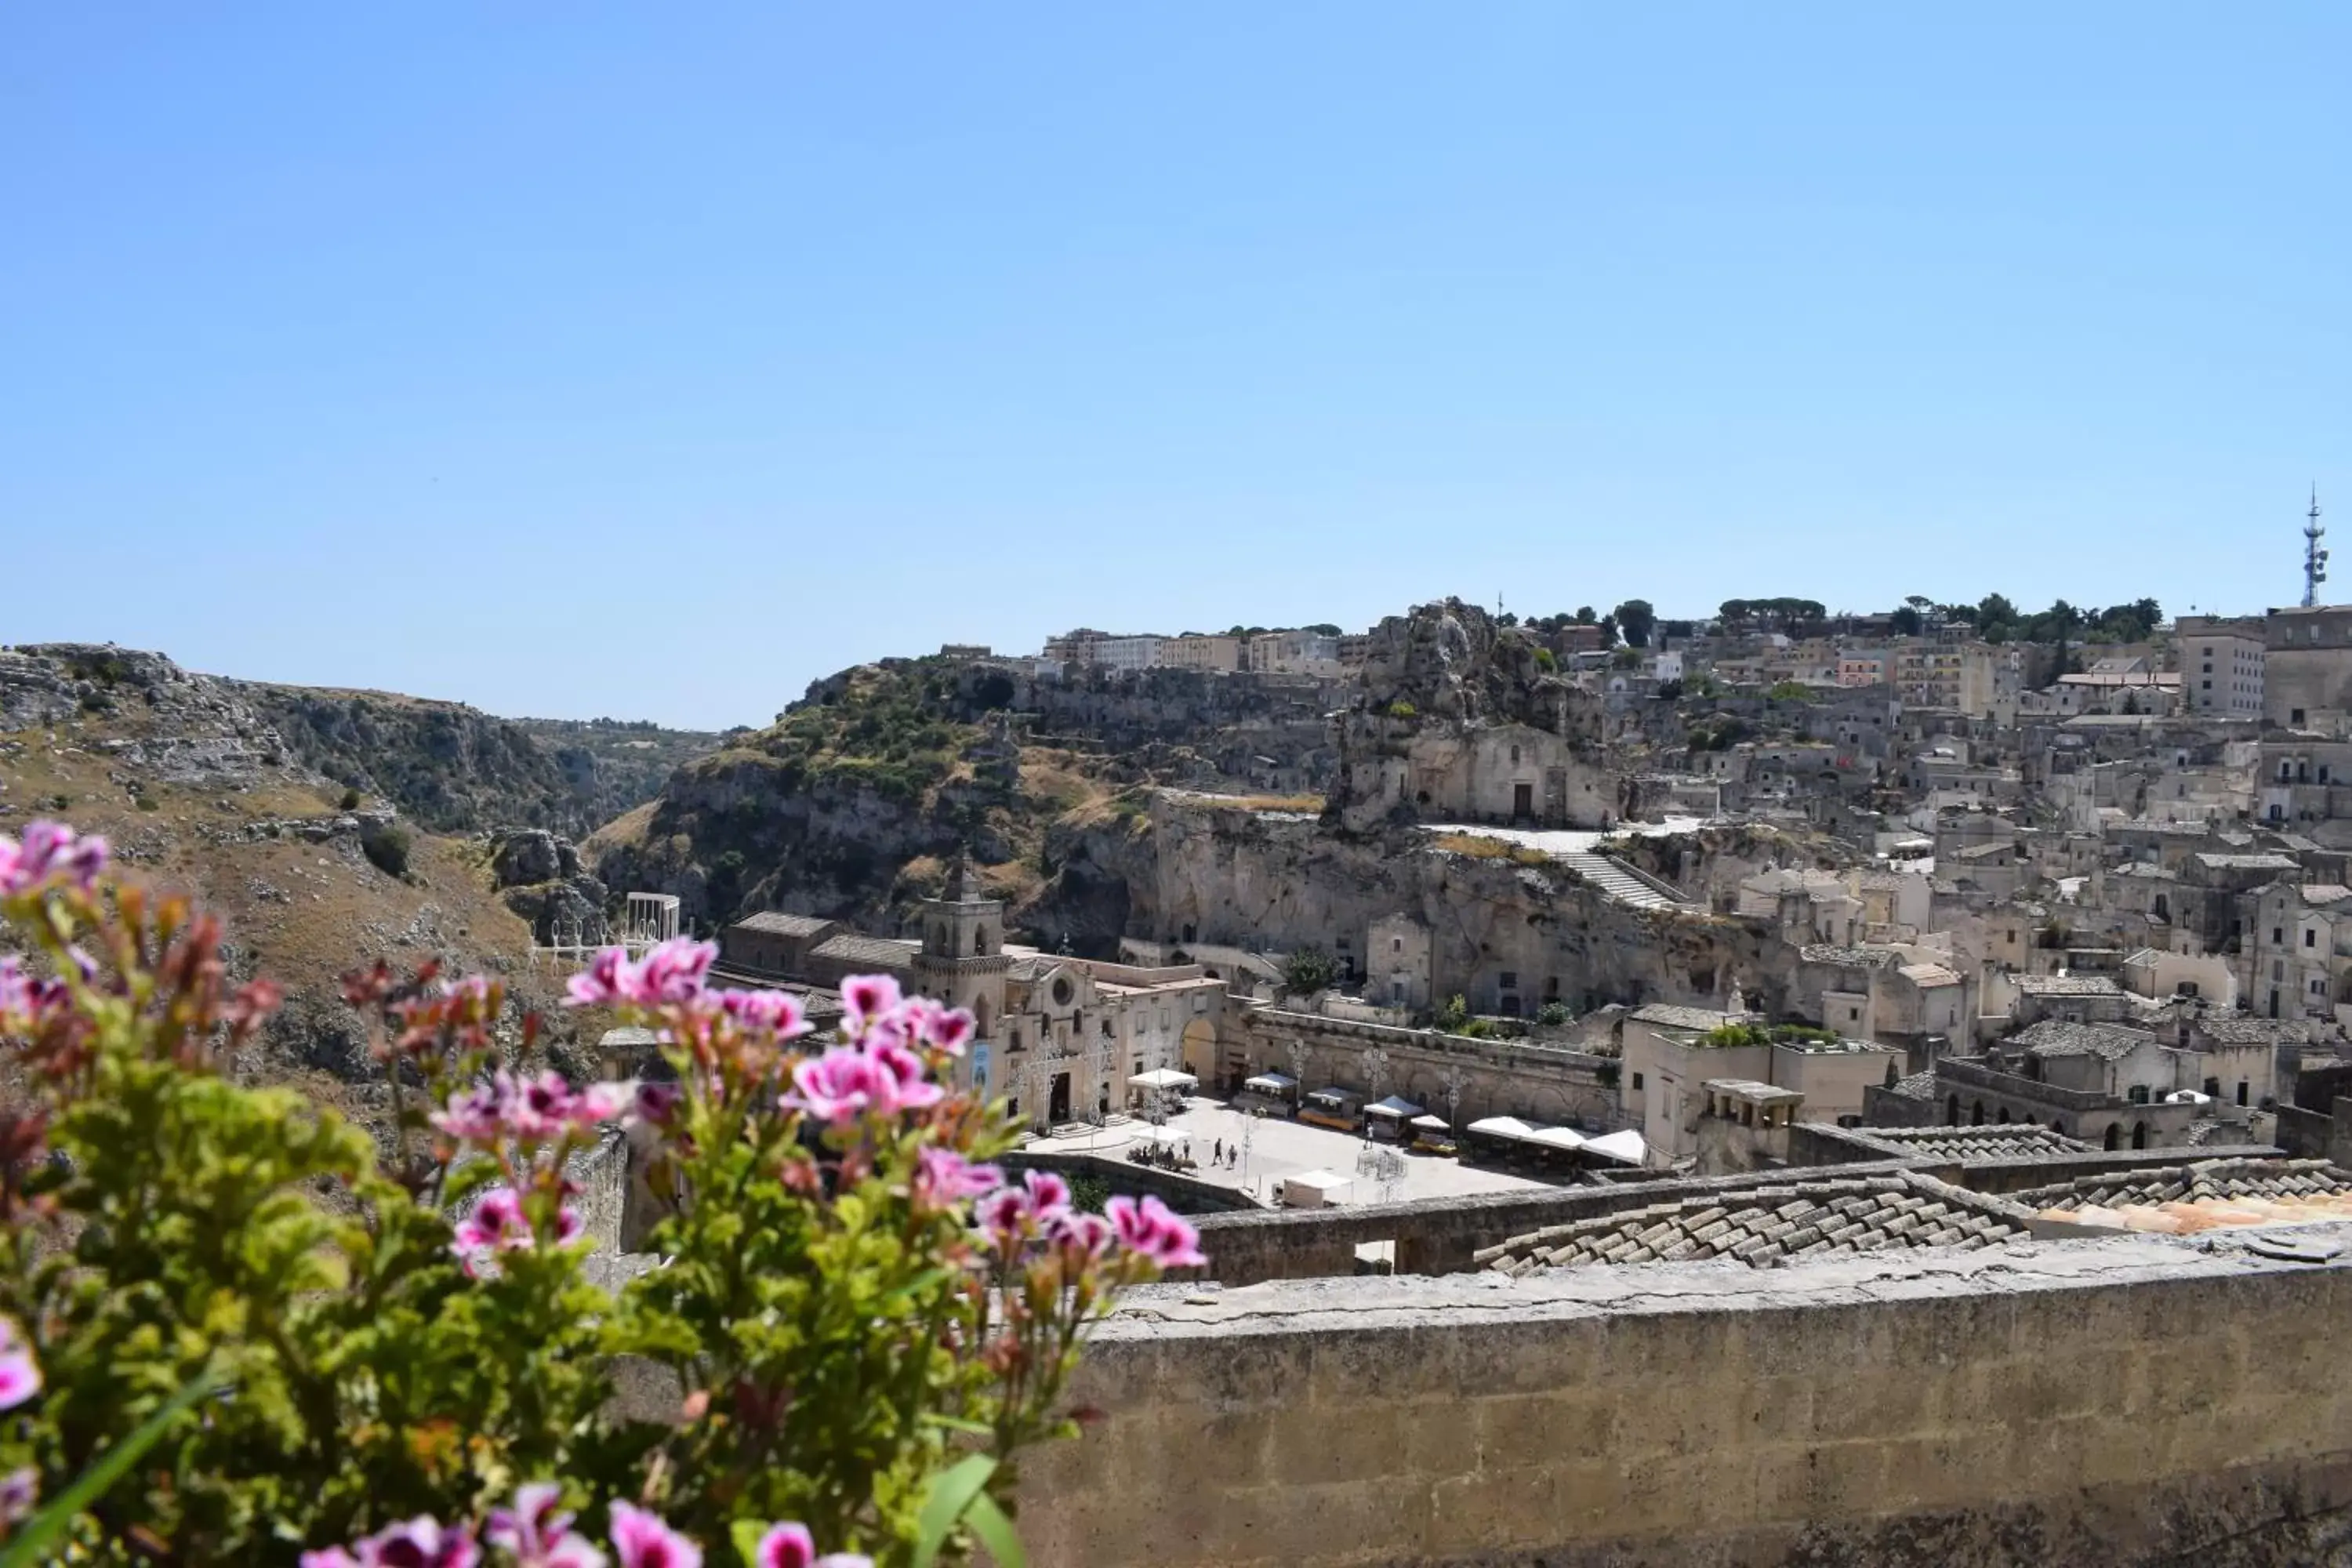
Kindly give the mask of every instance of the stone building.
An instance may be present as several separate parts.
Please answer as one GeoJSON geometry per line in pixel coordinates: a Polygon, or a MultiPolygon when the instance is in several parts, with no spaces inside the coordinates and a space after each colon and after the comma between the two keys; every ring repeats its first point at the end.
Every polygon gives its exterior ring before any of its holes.
{"type": "Polygon", "coordinates": [[[959,1084],[1007,1098],[1016,1117],[1040,1127],[1106,1113],[1129,1104],[1129,1079],[1154,1068],[1181,1068],[1188,1058],[1213,1064],[1216,1026],[1228,986],[1195,963],[1147,968],[1039,953],[1004,945],[1003,902],[982,894],[959,862],[942,895],[919,904],[919,939],[906,941],[870,937],[804,917],[763,913],[735,923],[723,934],[721,962],[733,978],[756,984],[836,986],[851,973],[889,973],[908,990],[972,1012],[978,1037],[960,1064],[959,1084]]]}
{"type": "Polygon", "coordinates": [[[1398,912],[1373,921],[1368,929],[1364,956],[1369,997],[1384,1005],[1420,1013],[1434,1005],[1432,989],[1432,941],[1428,926],[1409,915],[1398,912]]]}
{"type": "Polygon", "coordinates": [[[2340,734],[2352,712],[2352,605],[2270,609],[2263,621],[2263,719],[2272,725],[2340,734]]]}

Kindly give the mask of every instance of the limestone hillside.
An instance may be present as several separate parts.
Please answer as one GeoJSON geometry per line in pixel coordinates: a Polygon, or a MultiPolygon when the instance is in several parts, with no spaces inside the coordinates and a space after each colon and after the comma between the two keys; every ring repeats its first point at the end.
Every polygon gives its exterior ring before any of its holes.
{"type": "MultiPolygon", "coordinates": [[[[265,1077],[295,1082],[368,1120],[377,1107],[359,1030],[336,993],[340,974],[381,956],[404,966],[436,955],[460,969],[503,973],[527,1005],[551,1005],[558,977],[530,971],[530,927],[509,907],[528,890],[499,892],[490,861],[499,844],[427,832],[374,794],[344,809],[347,786],[310,766],[245,685],[188,672],[161,656],[94,645],[47,645],[0,650],[0,832],[47,816],[109,837],[127,874],[195,894],[226,921],[238,976],[267,973],[288,988],[288,1002],[252,1068],[265,1077]]],[[[573,1023],[557,1011],[550,1019],[561,1030],[573,1023]]]]}
{"type": "Polygon", "coordinates": [[[499,719],[464,705],[379,692],[244,683],[239,688],[261,717],[277,729],[292,757],[340,784],[381,796],[422,826],[457,834],[524,825],[578,837],[655,795],[680,763],[719,747],[724,738],[713,733],[664,730],[648,723],[499,719]]]}
{"type": "Polygon", "coordinates": [[[1150,789],[1171,784],[1281,800],[1314,809],[1337,764],[1326,715],[1338,700],[1332,686],[1306,678],[1238,678],[1157,669],[1133,680],[1036,681],[1008,663],[932,657],[863,666],[818,681],[769,729],[730,736],[722,749],[680,766],[660,797],[604,827],[583,847],[607,887],[678,892],[690,919],[707,927],[761,908],[850,919],[869,931],[897,931],[916,899],[938,889],[948,858],[967,851],[987,886],[1012,902],[1014,923],[1036,940],[1090,952],[1113,952],[1125,917],[1125,877],[1149,831],[1150,789]]]}

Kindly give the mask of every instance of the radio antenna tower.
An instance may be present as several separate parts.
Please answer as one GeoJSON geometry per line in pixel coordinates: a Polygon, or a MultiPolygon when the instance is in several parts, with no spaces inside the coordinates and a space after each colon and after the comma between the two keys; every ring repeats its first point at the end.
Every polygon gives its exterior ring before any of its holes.
{"type": "Polygon", "coordinates": [[[2302,603],[2304,607],[2315,607],[2318,602],[2318,585],[2326,580],[2326,565],[2329,552],[2319,544],[2326,532],[2320,522],[2322,511],[2317,502],[2315,484],[2304,532],[2306,542],[2305,566],[2305,585],[2302,603]]]}

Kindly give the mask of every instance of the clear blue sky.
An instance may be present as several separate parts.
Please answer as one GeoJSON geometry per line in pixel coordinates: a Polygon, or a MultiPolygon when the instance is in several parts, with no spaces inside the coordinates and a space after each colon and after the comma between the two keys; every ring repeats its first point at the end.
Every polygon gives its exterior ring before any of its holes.
{"type": "Polygon", "coordinates": [[[0,641],[111,637],[226,674],[407,689],[513,713],[761,723],[814,677],[860,659],[968,639],[1023,649],[1075,623],[1135,631],[1372,619],[1448,592],[1539,613],[1644,595],[1668,615],[1779,593],[1871,608],[1909,594],[2252,609],[2294,599],[2300,512],[2315,479],[2352,546],[2352,6],[1274,5],[23,5],[0,21],[0,641]]]}

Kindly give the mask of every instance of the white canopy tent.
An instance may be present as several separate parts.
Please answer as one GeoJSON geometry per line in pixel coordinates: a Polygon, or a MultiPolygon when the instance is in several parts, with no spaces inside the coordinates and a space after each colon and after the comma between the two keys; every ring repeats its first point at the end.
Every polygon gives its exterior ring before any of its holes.
{"type": "Polygon", "coordinates": [[[1433,1114],[1423,1114],[1412,1118],[1411,1124],[1417,1130],[1438,1133],[1447,1133],[1451,1131],[1451,1128],[1444,1119],[1433,1114]]]}
{"type": "Polygon", "coordinates": [[[1471,1122],[1465,1130],[1470,1133],[1524,1142],[1538,1129],[1533,1125],[1515,1117],[1496,1116],[1471,1122]]]}
{"type": "Polygon", "coordinates": [[[1570,1129],[1559,1127],[1538,1127],[1531,1130],[1525,1141],[1536,1144],[1565,1151],[1571,1151],[1589,1146],[1589,1141],[1570,1129]]]}
{"type": "Polygon", "coordinates": [[[1398,1096],[1392,1095],[1364,1108],[1365,1113],[1369,1115],[1404,1120],[1423,1114],[1423,1108],[1398,1096]]]}
{"type": "Polygon", "coordinates": [[[1196,1089],[1199,1081],[1194,1075],[1171,1068],[1161,1068],[1131,1076],[1128,1081],[1130,1087],[1155,1089],[1196,1089]]]}
{"type": "Polygon", "coordinates": [[[1646,1145],[1640,1130],[1628,1129],[1585,1142],[1584,1149],[1591,1153],[1624,1163],[1639,1164],[1643,1163],[1646,1155],[1646,1145]]]}
{"type": "Polygon", "coordinates": [[[1270,1070],[1247,1079],[1244,1086],[1245,1089],[1273,1095],[1286,1095],[1297,1087],[1297,1080],[1290,1076],[1277,1071],[1270,1070]]]}
{"type": "Polygon", "coordinates": [[[1320,1168],[1286,1176],[1283,1180],[1283,1201],[1287,1206],[1299,1207],[1325,1206],[1337,1201],[1337,1194],[1351,1184],[1350,1179],[1320,1168]]]}

